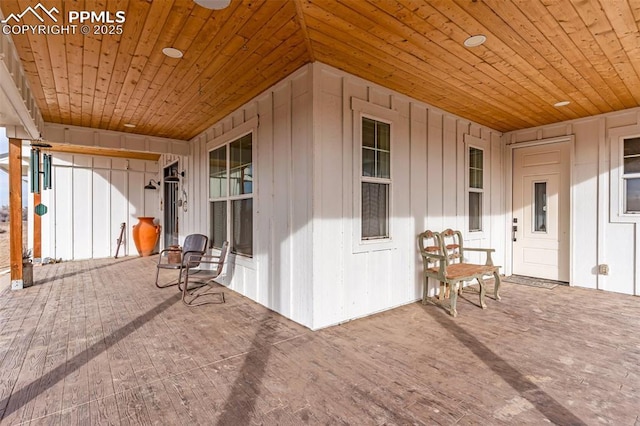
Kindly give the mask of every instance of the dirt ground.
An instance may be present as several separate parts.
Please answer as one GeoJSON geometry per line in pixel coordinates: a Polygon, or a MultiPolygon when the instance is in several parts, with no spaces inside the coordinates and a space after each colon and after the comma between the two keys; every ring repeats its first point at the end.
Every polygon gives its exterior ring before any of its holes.
{"type": "MultiPolygon", "coordinates": [[[[9,222],[0,222],[0,272],[5,269],[9,269],[10,265],[9,240],[9,222]]],[[[23,222],[23,247],[27,247],[27,222],[23,222]]]]}

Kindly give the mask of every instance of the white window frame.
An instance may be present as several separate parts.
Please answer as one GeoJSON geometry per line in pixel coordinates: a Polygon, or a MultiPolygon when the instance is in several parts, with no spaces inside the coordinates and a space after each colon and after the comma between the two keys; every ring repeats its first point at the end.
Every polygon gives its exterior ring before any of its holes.
{"type": "Polygon", "coordinates": [[[226,221],[227,238],[230,245],[229,254],[235,261],[238,265],[253,266],[253,260],[256,256],[256,241],[257,237],[256,218],[258,192],[257,165],[257,135],[258,119],[257,117],[242,124],[207,143],[206,147],[207,211],[207,222],[208,234],[211,235],[211,216],[212,214],[211,203],[217,201],[226,201],[227,216],[226,221]],[[252,190],[251,194],[231,195],[229,174],[230,160],[230,152],[229,145],[248,134],[252,134],[252,190]],[[252,220],[252,256],[232,252],[232,229],[231,225],[232,217],[232,202],[235,200],[248,199],[253,199],[252,220]],[[211,152],[222,147],[226,145],[227,184],[226,191],[226,195],[222,197],[211,198],[209,158],[211,152]]]}
{"type": "Polygon", "coordinates": [[[359,253],[383,250],[397,249],[397,242],[394,238],[395,225],[394,214],[394,186],[395,142],[396,127],[399,122],[400,114],[396,111],[352,97],[351,101],[353,134],[353,209],[352,232],[352,253],[359,253]],[[388,124],[390,128],[390,178],[363,177],[362,172],[362,123],[363,117],[388,124]],[[362,182],[384,183],[389,185],[388,198],[388,238],[362,239],[362,182]]]}

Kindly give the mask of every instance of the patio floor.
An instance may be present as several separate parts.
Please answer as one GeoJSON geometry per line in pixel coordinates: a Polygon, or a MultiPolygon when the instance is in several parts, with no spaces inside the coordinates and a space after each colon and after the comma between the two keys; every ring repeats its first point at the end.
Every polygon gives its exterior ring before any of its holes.
{"type": "Polygon", "coordinates": [[[0,410],[3,424],[160,424],[247,425],[352,424],[363,425],[456,424],[590,424],[640,425],[640,298],[579,288],[559,287],[551,290],[504,283],[501,303],[489,298],[487,311],[476,308],[477,296],[471,289],[458,301],[459,318],[453,319],[439,306],[415,303],[315,333],[227,289],[226,304],[189,308],[181,303],[176,288],[158,289],[153,284],[155,258],[127,258],[60,263],[34,268],[36,286],[20,291],[10,291],[7,274],[1,278],[0,307],[0,410]]]}

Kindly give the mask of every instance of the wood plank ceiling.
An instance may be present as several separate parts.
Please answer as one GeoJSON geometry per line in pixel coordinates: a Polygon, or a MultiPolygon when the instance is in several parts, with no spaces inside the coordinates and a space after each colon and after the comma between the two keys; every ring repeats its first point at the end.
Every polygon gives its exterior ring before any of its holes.
{"type": "MultiPolygon", "coordinates": [[[[640,0],[233,0],[228,8],[218,11],[205,9],[188,0],[41,0],[46,8],[56,7],[65,21],[72,10],[127,12],[122,34],[12,34],[45,121],[181,139],[190,139],[306,63],[320,61],[502,132],[640,106],[640,0]],[[471,49],[462,45],[467,37],[479,34],[487,36],[486,44],[471,49]],[[164,47],[175,47],[185,52],[182,59],[170,59],[161,53],[164,47]],[[554,107],[557,101],[571,101],[566,107],[554,107]],[[123,126],[128,123],[137,125],[133,129],[123,126]]],[[[36,0],[1,0],[0,9],[5,17],[35,5],[36,0]]],[[[25,13],[20,24],[40,24],[33,15],[25,13]]]]}

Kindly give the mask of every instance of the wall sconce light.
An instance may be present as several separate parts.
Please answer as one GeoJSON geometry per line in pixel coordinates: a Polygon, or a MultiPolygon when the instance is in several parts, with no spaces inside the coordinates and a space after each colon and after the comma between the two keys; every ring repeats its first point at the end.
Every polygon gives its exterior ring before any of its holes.
{"type": "Polygon", "coordinates": [[[153,184],[160,186],[160,184],[156,181],[154,179],[150,179],[149,183],[143,188],[146,189],[155,190],[158,188],[153,184]]]}
{"type": "Polygon", "coordinates": [[[177,183],[180,181],[180,177],[184,177],[186,172],[182,171],[177,174],[173,174],[164,178],[165,183],[177,183]]]}

